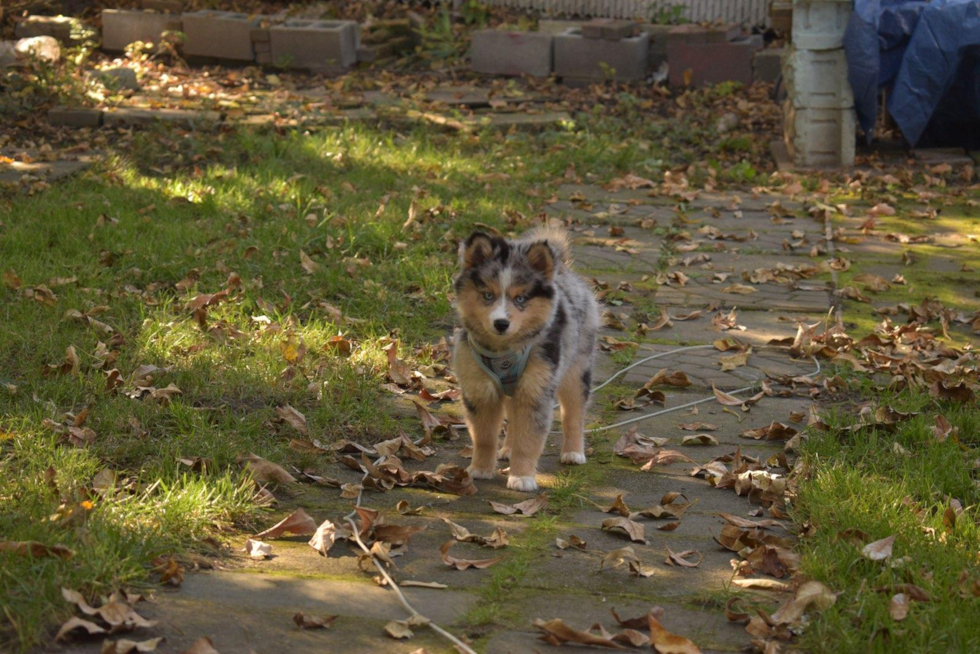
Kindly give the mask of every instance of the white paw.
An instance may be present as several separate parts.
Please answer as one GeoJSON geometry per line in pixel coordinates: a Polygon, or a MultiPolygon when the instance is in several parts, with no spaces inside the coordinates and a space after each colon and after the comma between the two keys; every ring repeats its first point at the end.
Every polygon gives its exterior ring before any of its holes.
{"type": "Polygon", "coordinates": [[[498,453],[498,459],[505,461],[509,460],[511,451],[509,447],[501,447],[498,453]]]}
{"type": "Polygon", "coordinates": [[[561,463],[579,465],[585,464],[587,460],[585,454],[576,452],[565,452],[560,455],[560,459],[561,463]]]}
{"type": "Polygon", "coordinates": [[[507,488],[524,492],[531,492],[537,490],[538,487],[534,476],[512,476],[514,475],[508,477],[507,488]]]}
{"type": "Polygon", "coordinates": [[[472,479],[493,479],[496,475],[496,470],[492,467],[487,469],[474,467],[475,466],[470,466],[466,469],[472,479]]]}

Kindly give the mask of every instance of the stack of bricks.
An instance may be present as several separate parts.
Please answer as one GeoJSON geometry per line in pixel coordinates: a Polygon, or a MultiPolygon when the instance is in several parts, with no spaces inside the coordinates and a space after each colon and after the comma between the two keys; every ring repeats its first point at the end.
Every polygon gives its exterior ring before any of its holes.
{"type": "Polygon", "coordinates": [[[793,0],[792,44],[783,62],[783,76],[787,94],[784,104],[784,142],[793,165],[804,168],[823,167],[848,167],[853,165],[855,155],[856,125],[853,96],[847,74],[847,63],[843,48],[843,37],[852,9],[852,0],[793,0]]]}
{"type": "Polygon", "coordinates": [[[758,35],[743,37],[740,26],[732,24],[705,27],[695,24],[684,24],[673,28],[669,33],[667,47],[667,57],[669,68],[669,84],[676,86],[693,86],[698,87],[732,81],[748,85],[753,82],[753,61],[755,53],[763,47],[762,37],[758,35]]]}
{"type": "Polygon", "coordinates": [[[650,37],[648,33],[641,30],[638,23],[631,21],[604,19],[595,19],[554,36],[554,61],[555,73],[567,84],[576,85],[605,80],[628,81],[641,81],[647,76],[650,37]]]}

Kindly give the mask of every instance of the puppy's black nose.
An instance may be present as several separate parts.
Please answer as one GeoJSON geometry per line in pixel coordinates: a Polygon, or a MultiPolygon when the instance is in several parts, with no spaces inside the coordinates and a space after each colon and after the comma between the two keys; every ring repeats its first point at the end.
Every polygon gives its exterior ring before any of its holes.
{"type": "Polygon", "coordinates": [[[510,324],[508,320],[504,319],[498,319],[493,322],[494,328],[502,335],[508,328],[510,324]]]}

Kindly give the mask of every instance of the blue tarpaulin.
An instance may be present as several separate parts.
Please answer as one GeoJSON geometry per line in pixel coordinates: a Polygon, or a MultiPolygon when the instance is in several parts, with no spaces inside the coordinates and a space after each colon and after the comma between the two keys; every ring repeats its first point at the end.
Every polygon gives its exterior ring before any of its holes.
{"type": "Polygon", "coordinates": [[[970,145],[970,141],[980,141],[980,0],[856,0],[853,14],[847,27],[844,42],[858,120],[870,143],[877,117],[879,88],[888,88],[888,109],[905,137],[913,146],[932,145],[970,145]]]}

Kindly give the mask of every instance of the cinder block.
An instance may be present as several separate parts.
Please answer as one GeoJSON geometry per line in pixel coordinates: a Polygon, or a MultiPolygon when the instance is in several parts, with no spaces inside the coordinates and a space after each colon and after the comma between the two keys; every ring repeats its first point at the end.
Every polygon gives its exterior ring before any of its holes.
{"type": "Polygon", "coordinates": [[[853,108],[832,109],[796,108],[787,100],[784,104],[784,136],[785,144],[792,160],[798,167],[849,167],[854,165],[856,134],[856,118],[853,108]]]}
{"type": "Polygon", "coordinates": [[[761,81],[771,83],[776,82],[782,72],[783,60],[786,50],[785,48],[768,48],[757,51],[754,55],[753,60],[753,80],[757,82],[761,81]]]}
{"type": "Polygon", "coordinates": [[[182,22],[179,16],[142,11],[104,9],[101,14],[102,26],[102,48],[111,51],[123,51],[130,44],[137,41],[159,43],[163,33],[167,31],[182,31],[182,22]]]}
{"type": "Polygon", "coordinates": [[[141,7],[145,10],[152,10],[164,13],[180,14],[183,10],[183,4],[182,0],[142,0],[141,7]]]}
{"type": "Polygon", "coordinates": [[[580,30],[573,29],[555,36],[554,47],[554,63],[555,73],[561,77],[603,80],[635,81],[644,79],[646,75],[649,46],[649,36],[646,32],[631,38],[614,41],[587,39],[582,36],[580,30]]]}
{"type": "Polygon", "coordinates": [[[747,85],[753,82],[753,60],[755,52],[762,48],[763,42],[761,35],[754,35],[741,40],[724,43],[673,43],[668,45],[669,83],[675,86],[683,86],[687,82],[696,87],[734,81],[747,85]]]}
{"type": "Polygon", "coordinates": [[[260,42],[253,44],[254,51],[256,55],[263,53],[271,55],[272,52],[271,43],[267,42],[264,43],[260,42]]]}
{"type": "Polygon", "coordinates": [[[97,127],[101,125],[103,111],[100,109],[85,107],[77,107],[57,106],[48,111],[48,122],[53,125],[76,127],[97,127]]]}
{"type": "Polygon", "coordinates": [[[82,26],[77,19],[63,16],[29,16],[16,24],[14,34],[18,39],[42,36],[50,36],[65,44],[71,42],[73,29],[78,29],[82,26]]]}
{"type": "Polygon", "coordinates": [[[602,30],[603,26],[613,22],[612,19],[606,18],[598,18],[585,22],[580,25],[581,33],[584,38],[595,39],[602,38],[602,30]]]}
{"type": "Polygon", "coordinates": [[[271,52],[257,52],[255,56],[255,60],[257,64],[264,65],[271,65],[273,62],[273,60],[271,52]]]}
{"type": "Polygon", "coordinates": [[[792,44],[799,49],[822,50],[834,49],[843,47],[843,38],[854,3],[850,0],[794,0],[792,14],[792,44]]]}
{"type": "Polygon", "coordinates": [[[479,73],[495,75],[527,75],[539,77],[545,77],[551,74],[554,68],[554,35],[540,32],[516,32],[497,30],[480,30],[473,34],[470,55],[472,69],[479,73]]]}
{"type": "Polygon", "coordinates": [[[259,20],[244,13],[222,11],[204,10],[183,14],[183,30],[186,36],[183,46],[184,53],[189,56],[212,57],[225,60],[242,61],[254,61],[251,32],[259,26],[259,20]]]}
{"type": "Polygon", "coordinates": [[[683,43],[690,44],[707,43],[707,29],[697,24],[690,23],[671,27],[668,34],[668,44],[683,43]]]}
{"type": "Polygon", "coordinates": [[[793,48],[787,54],[783,70],[784,82],[789,99],[796,108],[831,108],[836,109],[854,107],[854,101],[852,89],[849,82],[847,61],[843,49],[831,50],[802,50],[793,48]]]}
{"type": "Polygon", "coordinates": [[[360,45],[359,26],[355,21],[324,21],[292,19],[270,28],[273,61],[276,63],[288,61],[292,67],[306,69],[316,72],[338,72],[349,69],[357,63],[357,49],[360,45]]]}
{"type": "Polygon", "coordinates": [[[255,28],[250,31],[251,39],[253,43],[266,43],[270,42],[270,36],[269,29],[259,27],[261,28],[255,28]]]}

